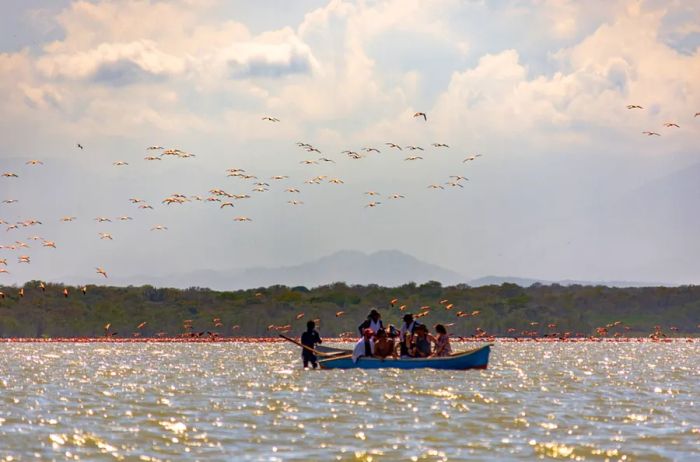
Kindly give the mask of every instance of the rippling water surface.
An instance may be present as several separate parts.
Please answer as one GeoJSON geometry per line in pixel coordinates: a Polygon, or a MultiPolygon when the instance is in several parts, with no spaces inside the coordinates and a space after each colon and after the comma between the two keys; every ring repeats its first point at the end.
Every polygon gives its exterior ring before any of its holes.
{"type": "Polygon", "coordinates": [[[522,460],[540,457],[579,460],[700,460],[700,343],[650,344],[552,343],[496,343],[488,371],[401,371],[397,370],[301,371],[297,347],[277,344],[2,344],[0,359],[0,460],[522,460]]]}

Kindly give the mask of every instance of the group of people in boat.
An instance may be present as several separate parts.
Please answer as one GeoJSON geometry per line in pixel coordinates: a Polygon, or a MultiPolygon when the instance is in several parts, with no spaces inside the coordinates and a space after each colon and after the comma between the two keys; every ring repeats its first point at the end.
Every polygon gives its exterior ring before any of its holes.
{"type": "MultiPolygon", "coordinates": [[[[401,328],[397,330],[392,324],[385,328],[380,314],[376,309],[372,309],[365,320],[358,327],[360,338],[354,347],[352,354],[353,363],[363,357],[371,357],[383,360],[387,358],[397,359],[438,357],[449,356],[452,352],[448,334],[444,325],[438,324],[434,325],[435,335],[431,334],[427,326],[416,321],[411,313],[405,314],[401,328]]],[[[310,365],[315,369],[318,365],[316,356],[313,351],[316,345],[322,343],[320,336],[316,330],[314,321],[308,321],[307,326],[307,331],[302,334],[301,342],[306,348],[302,348],[302,358],[305,369],[310,365]]]]}

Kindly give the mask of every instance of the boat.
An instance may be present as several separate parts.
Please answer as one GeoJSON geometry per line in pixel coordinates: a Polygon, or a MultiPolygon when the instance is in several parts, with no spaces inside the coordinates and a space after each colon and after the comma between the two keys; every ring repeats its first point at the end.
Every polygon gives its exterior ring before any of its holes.
{"type": "Polygon", "coordinates": [[[352,354],[352,350],[332,347],[327,346],[323,345],[316,345],[314,350],[319,353],[332,355],[339,354],[352,354]]]}
{"type": "Polygon", "coordinates": [[[326,357],[324,358],[333,357],[351,355],[353,350],[332,347],[321,345],[316,345],[315,348],[311,348],[302,344],[298,341],[283,334],[279,334],[279,337],[315,354],[320,357],[326,357]]]}
{"type": "Polygon", "coordinates": [[[319,366],[323,369],[351,369],[355,368],[366,369],[394,368],[401,369],[416,369],[425,368],[451,370],[487,369],[491,343],[481,347],[443,357],[421,358],[410,358],[396,359],[390,358],[382,359],[371,357],[361,357],[354,363],[351,355],[327,357],[319,359],[319,366]]]}

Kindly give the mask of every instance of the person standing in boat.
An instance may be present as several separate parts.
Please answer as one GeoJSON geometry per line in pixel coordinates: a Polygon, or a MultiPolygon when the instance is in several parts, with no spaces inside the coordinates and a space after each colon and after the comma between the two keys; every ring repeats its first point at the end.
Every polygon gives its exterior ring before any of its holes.
{"type": "Polygon", "coordinates": [[[380,313],[376,309],[372,309],[369,313],[366,320],[358,326],[360,336],[364,336],[363,335],[364,330],[368,328],[373,330],[375,333],[384,328],[380,313]]]}
{"type": "Polygon", "coordinates": [[[366,328],[362,333],[363,337],[357,342],[353,350],[352,356],[352,360],[354,363],[358,361],[359,358],[364,357],[373,357],[375,349],[374,336],[374,331],[370,328],[366,328]]]}
{"type": "MultiPolygon", "coordinates": [[[[316,344],[321,344],[322,342],[319,334],[315,329],[315,322],[311,320],[307,322],[307,330],[301,336],[301,344],[313,350],[316,344]]],[[[308,369],[309,362],[315,370],[318,367],[317,358],[313,351],[306,348],[302,348],[302,353],[303,367],[308,369]]]]}

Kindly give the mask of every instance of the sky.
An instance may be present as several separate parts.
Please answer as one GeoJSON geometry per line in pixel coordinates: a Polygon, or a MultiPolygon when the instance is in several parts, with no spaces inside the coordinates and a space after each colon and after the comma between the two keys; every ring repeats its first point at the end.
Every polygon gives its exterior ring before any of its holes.
{"type": "Polygon", "coordinates": [[[111,1],[26,0],[3,2],[0,30],[0,169],[19,177],[0,177],[0,199],[17,202],[1,204],[0,259],[6,259],[0,285],[30,280],[103,282],[143,274],[160,276],[197,270],[287,266],[309,261],[343,250],[398,250],[472,278],[493,274],[547,279],[650,281],[675,284],[700,283],[700,115],[700,3],[683,1],[334,1],[111,1]],[[222,202],[195,201],[166,206],[161,200],[174,194],[209,196],[211,188],[252,196],[220,209],[222,202]],[[143,160],[153,145],[190,152],[194,157],[165,156],[159,161],[143,160]],[[226,176],[228,168],[242,168],[258,180],[226,176]],[[129,198],[142,198],[154,209],[140,210],[129,198]],[[295,144],[300,141],[316,146],[322,153],[308,152],[295,144]],[[269,183],[268,192],[252,192],[255,181],[269,183]],[[306,179],[325,174],[321,184],[305,184],[306,179]],[[469,178],[450,187],[450,174],[469,178]],[[344,149],[364,154],[359,160],[347,157],[344,149]],[[335,162],[299,163],[325,156],[335,162]],[[111,279],[102,280],[96,268],[104,267],[111,279]],[[42,222],[28,227],[11,225],[29,220],[42,222]],[[377,147],[381,152],[363,152],[362,147],[377,147]],[[21,255],[29,256],[32,263],[18,263],[21,255]],[[114,239],[100,239],[99,232],[110,233],[114,239]]]}

